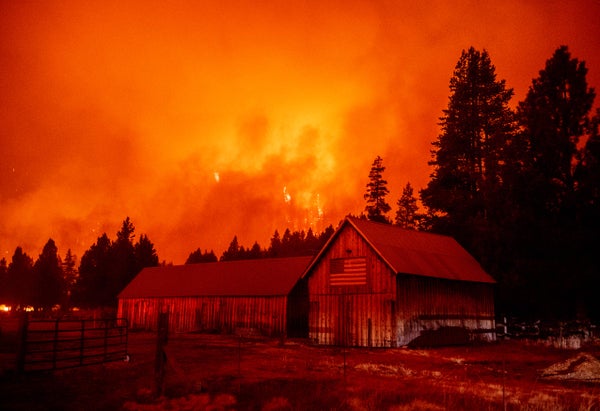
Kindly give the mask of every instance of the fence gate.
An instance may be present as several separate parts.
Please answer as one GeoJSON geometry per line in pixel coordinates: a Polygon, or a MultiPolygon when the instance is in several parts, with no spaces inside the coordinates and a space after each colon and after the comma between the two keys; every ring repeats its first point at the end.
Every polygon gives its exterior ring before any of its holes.
{"type": "Polygon", "coordinates": [[[29,320],[25,316],[20,327],[19,345],[17,356],[17,372],[56,370],[103,363],[113,361],[121,361],[127,358],[128,328],[127,320],[122,318],[94,320],[29,320]]]}

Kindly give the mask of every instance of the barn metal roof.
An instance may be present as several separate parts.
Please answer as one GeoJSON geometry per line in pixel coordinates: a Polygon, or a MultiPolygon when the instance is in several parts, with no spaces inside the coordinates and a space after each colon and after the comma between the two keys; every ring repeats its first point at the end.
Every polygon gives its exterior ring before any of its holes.
{"type": "Polygon", "coordinates": [[[347,227],[353,227],[391,269],[397,274],[407,274],[453,280],[487,283],[495,283],[494,279],[486,273],[477,261],[452,237],[413,230],[409,230],[388,224],[378,223],[352,217],[348,217],[341,225],[305,272],[305,276],[326,251],[341,231],[347,227]]]}
{"type": "Polygon", "coordinates": [[[285,296],[290,292],[310,262],[313,257],[293,257],[289,258],[263,259],[167,266],[144,268],[124,289],[119,295],[119,298],[169,297],[204,296],[285,296]]]}

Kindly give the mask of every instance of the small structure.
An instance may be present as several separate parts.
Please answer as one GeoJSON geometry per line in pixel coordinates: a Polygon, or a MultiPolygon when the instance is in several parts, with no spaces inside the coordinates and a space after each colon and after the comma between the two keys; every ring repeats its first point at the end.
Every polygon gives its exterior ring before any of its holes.
{"type": "Polygon", "coordinates": [[[494,313],[493,280],[481,267],[472,256],[451,237],[404,229],[394,226],[348,217],[335,232],[304,273],[303,279],[308,280],[309,310],[309,338],[316,343],[347,346],[393,347],[406,345],[437,330],[451,342],[453,330],[464,335],[476,335],[480,338],[490,340],[494,338],[494,313]]]}
{"type": "Polygon", "coordinates": [[[118,316],[128,319],[131,329],[156,330],[159,313],[167,310],[170,314],[169,327],[171,331],[180,332],[197,331],[231,333],[243,331],[272,336],[305,336],[307,332],[307,290],[305,281],[298,281],[313,257],[296,257],[290,258],[246,260],[145,268],[129,283],[119,295],[118,316]]]}

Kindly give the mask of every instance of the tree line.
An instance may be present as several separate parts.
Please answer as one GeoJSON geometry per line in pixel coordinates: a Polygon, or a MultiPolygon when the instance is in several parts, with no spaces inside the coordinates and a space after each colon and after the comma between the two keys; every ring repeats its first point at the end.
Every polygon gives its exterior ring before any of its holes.
{"type": "Polygon", "coordinates": [[[334,229],[331,224],[323,232],[315,234],[311,227],[306,232],[303,230],[297,230],[292,232],[288,227],[285,231],[282,237],[276,229],[270,240],[270,244],[267,248],[263,248],[255,241],[251,247],[247,248],[239,244],[237,235],[234,236],[228,247],[218,259],[213,250],[203,252],[200,248],[190,253],[185,263],[190,264],[223,261],[228,261],[265,258],[277,258],[315,255],[322,247],[333,233],[334,229]]]}
{"type": "MultiPolygon", "coordinates": [[[[473,48],[463,51],[451,77],[448,105],[440,118],[441,131],[433,146],[430,164],[433,168],[428,185],[418,192],[425,211],[418,214],[411,187],[407,184],[398,205],[395,223],[414,228],[453,236],[476,257],[498,282],[497,310],[501,313],[535,317],[583,317],[600,318],[600,303],[596,295],[600,285],[600,266],[597,252],[600,223],[600,110],[592,111],[596,91],[587,84],[585,62],[572,57],[567,46],[561,46],[554,52],[529,88],[525,98],[512,110],[509,105],[514,91],[496,77],[495,68],[486,50],[480,51],[473,48]]],[[[365,216],[371,220],[390,223],[387,214],[391,208],[384,198],[388,194],[381,157],[377,157],[372,166],[367,186],[365,216]]]]}
{"type": "Polygon", "coordinates": [[[142,234],[135,243],[134,226],[128,216],[123,222],[121,228],[116,234],[116,240],[111,240],[105,232],[97,240],[82,256],[78,267],[76,256],[68,249],[63,259],[58,253],[58,249],[53,239],[49,239],[35,262],[21,247],[17,247],[9,264],[4,258],[0,260],[0,303],[10,306],[16,310],[32,309],[45,311],[55,309],[67,310],[74,306],[84,308],[107,307],[116,305],[118,292],[144,267],[156,266],[159,262],[155,247],[146,234],[142,234]]]}

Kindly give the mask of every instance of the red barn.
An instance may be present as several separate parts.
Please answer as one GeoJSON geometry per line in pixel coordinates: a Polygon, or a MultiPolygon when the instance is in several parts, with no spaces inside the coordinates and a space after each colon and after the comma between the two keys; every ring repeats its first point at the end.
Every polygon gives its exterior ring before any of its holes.
{"type": "Polygon", "coordinates": [[[404,229],[394,226],[348,217],[335,232],[304,273],[303,278],[308,280],[309,310],[309,339],[321,344],[390,347],[406,345],[431,331],[468,330],[487,340],[494,339],[494,313],[493,280],[481,267],[474,258],[451,237],[404,229]]]}
{"type": "Polygon", "coordinates": [[[169,328],[173,331],[181,332],[194,331],[210,331],[230,333],[241,329],[253,331],[272,336],[288,335],[293,336],[304,336],[307,332],[307,298],[306,283],[300,278],[313,257],[297,257],[293,258],[263,259],[144,268],[119,295],[118,316],[128,319],[131,329],[156,330],[159,311],[168,310],[170,314],[169,328]]]}

